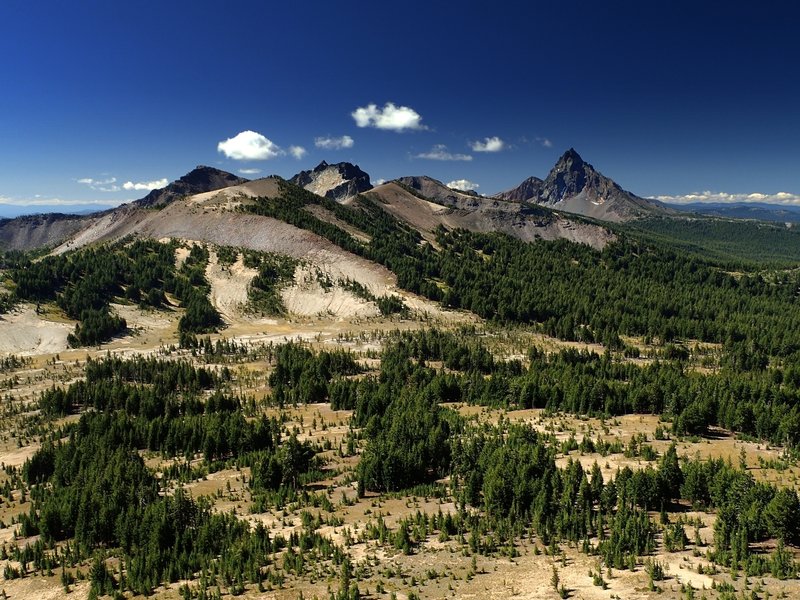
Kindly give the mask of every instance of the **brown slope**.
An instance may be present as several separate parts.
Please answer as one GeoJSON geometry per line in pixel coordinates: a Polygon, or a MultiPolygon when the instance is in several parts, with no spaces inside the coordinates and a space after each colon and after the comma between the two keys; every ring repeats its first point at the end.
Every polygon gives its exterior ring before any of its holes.
{"type": "Polygon", "coordinates": [[[347,252],[326,239],[282,221],[237,210],[238,206],[258,196],[277,197],[280,192],[277,179],[265,178],[240,185],[187,197],[176,200],[158,210],[130,205],[105,216],[55,250],[63,252],[93,243],[114,241],[129,236],[157,239],[177,239],[244,248],[287,255],[307,262],[330,274],[332,280],[351,278],[380,296],[396,286],[396,278],[391,272],[381,266],[347,252]]]}
{"type": "Polygon", "coordinates": [[[430,178],[417,182],[419,186],[414,188],[400,183],[411,178],[404,178],[396,182],[391,182],[377,187],[364,195],[377,200],[378,205],[397,218],[416,228],[428,241],[434,238],[434,230],[440,225],[450,229],[461,228],[480,233],[501,232],[525,241],[564,239],[589,245],[599,249],[615,238],[605,227],[571,219],[545,209],[439,189],[437,185],[446,187],[430,178]],[[433,192],[438,201],[423,198],[421,190],[433,192]]]}
{"type": "Polygon", "coordinates": [[[18,250],[25,251],[58,245],[89,225],[98,217],[94,214],[82,216],[50,213],[0,220],[0,250],[18,250]]]}

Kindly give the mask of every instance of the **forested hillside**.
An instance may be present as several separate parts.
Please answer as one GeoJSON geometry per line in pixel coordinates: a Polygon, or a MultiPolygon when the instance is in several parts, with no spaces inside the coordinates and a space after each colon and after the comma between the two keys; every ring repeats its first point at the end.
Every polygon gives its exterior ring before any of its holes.
{"type": "MultiPolygon", "coordinates": [[[[800,279],[796,270],[745,263],[739,257],[777,256],[768,249],[774,241],[767,234],[784,235],[773,227],[767,233],[755,228],[752,236],[743,238],[741,228],[725,229],[715,235],[740,244],[735,263],[700,257],[697,247],[691,252],[674,247],[682,242],[663,244],[651,236],[624,235],[601,251],[565,241],[526,243],[502,234],[487,234],[439,229],[436,236],[437,248],[421,240],[420,235],[380,209],[374,201],[361,197],[348,208],[284,183],[282,198],[261,199],[246,209],[281,219],[314,232],[355,253],[384,264],[396,274],[400,286],[454,308],[463,308],[500,323],[538,323],[547,334],[568,340],[598,340],[613,348],[620,345],[619,335],[639,336],[662,342],[691,339],[724,344],[732,353],[741,348],[756,355],[788,356],[800,349],[800,312],[794,310],[800,279]],[[368,243],[302,209],[316,203],[371,237],[368,243]]],[[[783,256],[791,256],[792,246],[782,248],[783,256]]],[[[785,234],[794,242],[800,238],[793,232],[785,234]]]]}

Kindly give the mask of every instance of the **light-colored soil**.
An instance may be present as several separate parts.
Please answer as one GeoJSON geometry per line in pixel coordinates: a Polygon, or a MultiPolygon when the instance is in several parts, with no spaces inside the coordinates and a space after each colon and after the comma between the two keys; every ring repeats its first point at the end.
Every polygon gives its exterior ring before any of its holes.
{"type": "Polygon", "coordinates": [[[336,318],[374,317],[380,314],[375,304],[357,297],[352,293],[336,285],[327,289],[321,285],[318,274],[331,280],[336,281],[333,274],[328,270],[324,271],[308,265],[299,265],[296,270],[294,278],[294,284],[282,290],[281,295],[285,306],[289,313],[302,316],[328,316],[336,318]]]}
{"type": "Polygon", "coordinates": [[[74,329],[74,323],[54,321],[36,313],[34,305],[24,304],[7,314],[0,315],[0,355],[7,354],[13,354],[27,356],[60,352],[68,347],[67,337],[74,329]]]}
{"type": "Polygon", "coordinates": [[[54,575],[44,577],[40,576],[14,580],[6,580],[2,582],[2,587],[8,599],[54,600],[68,598],[82,599],[89,597],[89,581],[78,582],[70,587],[70,594],[65,593],[64,589],[60,582],[60,571],[54,575]]]}
{"type": "Polygon", "coordinates": [[[40,443],[32,443],[32,444],[6,451],[0,451],[0,464],[4,466],[18,467],[22,465],[36,453],[40,447],[40,443]]]}
{"type": "Polygon", "coordinates": [[[206,269],[206,277],[211,285],[210,301],[225,319],[229,323],[241,318],[248,301],[248,291],[251,281],[259,273],[256,269],[245,267],[241,254],[232,265],[220,265],[216,252],[211,251],[209,263],[206,269]]]}

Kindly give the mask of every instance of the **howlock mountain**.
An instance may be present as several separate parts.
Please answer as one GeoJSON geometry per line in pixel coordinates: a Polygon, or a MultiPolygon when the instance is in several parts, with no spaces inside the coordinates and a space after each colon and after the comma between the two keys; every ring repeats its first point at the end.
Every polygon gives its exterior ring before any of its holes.
{"type": "Polygon", "coordinates": [[[42,215],[0,222],[0,385],[3,411],[0,420],[0,585],[6,598],[248,598],[356,600],[362,598],[620,598],[713,599],[800,597],[800,305],[800,231],[782,224],[679,213],[625,191],[569,150],[544,179],[532,178],[496,198],[456,190],[426,175],[407,176],[377,185],[356,165],[323,163],[288,180],[275,176],[249,180],[204,166],[135,202],[85,217],[42,215]]]}
{"type": "Polygon", "coordinates": [[[323,161],[312,170],[300,172],[290,179],[290,182],[316,194],[339,202],[343,202],[354,197],[360,193],[370,190],[372,187],[369,176],[356,165],[344,162],[331,165],[323,161]]]}

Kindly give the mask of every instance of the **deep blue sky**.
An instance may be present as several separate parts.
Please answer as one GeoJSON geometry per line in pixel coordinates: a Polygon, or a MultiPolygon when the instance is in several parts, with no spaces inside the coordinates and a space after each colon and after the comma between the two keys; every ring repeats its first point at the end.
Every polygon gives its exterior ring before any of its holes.
{"type": "Polygon", "coordinates": [[[487,194],[511,187],[529,175],[543,176],[569,146],[624,187],[642,196],[683,195],[706,190],[734,194],[800,192],[800,49],[797,38],[800,10],[791,2],[652,2],[648,1],[524,2],[315,2],[128,2],[27,2],[7,0],[0,5],[0,195],[7,202],[89,201],[113,203],[145,196],[146,190],[99,191],[133,184],[175,179],[200,163],[236,172],[243,168],[289,176],[322,160],[356,162],[376,180],[423,173],[445,181],[468,179],[487,194]],[[350,113],[373,102],[380,110],[389,102],[414,109],[426,129],[399,132],[358,126],[350,113]],[[218,143],[246,130],[257,131],[285,153],[264,161],[236,161],[218,151],[218,143]],[[353,146],[338,150],[316,148],[314,138],[351,136],[353,146]],[[440,144],[452,155],[472,155],[470,162],[419,159],[440,144]],[[500,152],[474,152],[469,144],[496,136],[505,142],[500,152]],[[300,161],[287,152],[293,144],[308,150],[300,161]]]}

